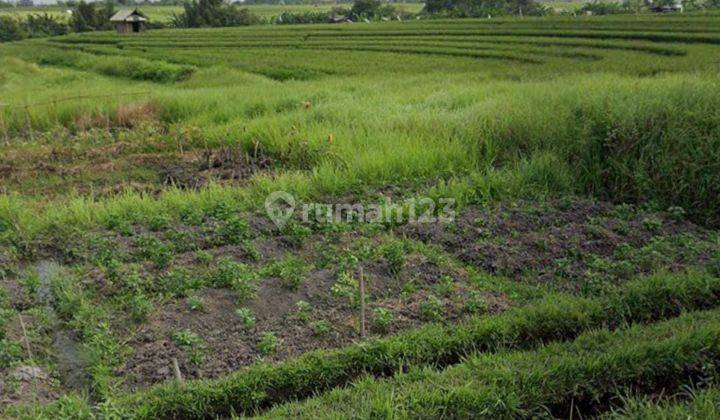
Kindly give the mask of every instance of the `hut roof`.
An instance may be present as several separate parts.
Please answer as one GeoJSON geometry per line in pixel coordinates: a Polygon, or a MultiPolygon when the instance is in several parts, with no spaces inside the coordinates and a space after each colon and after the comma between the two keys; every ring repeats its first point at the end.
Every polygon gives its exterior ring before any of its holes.
{"type": "Polygon", "coordinates": [[[111,17],[110,20],[112,22],[144,22],[148,20],[140,13],[136,10],[121,10],[111,17]]]}

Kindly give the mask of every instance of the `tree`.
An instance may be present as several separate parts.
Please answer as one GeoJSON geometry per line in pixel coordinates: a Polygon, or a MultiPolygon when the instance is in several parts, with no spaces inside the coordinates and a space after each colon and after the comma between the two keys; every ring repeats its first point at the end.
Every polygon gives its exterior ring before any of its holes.
{"type": "Polygon", "coordinates": [[[260,19],[245,8],[239,8],[235,5],[225,5],[222,0],[194,0],[191,2],[187,2],[183,4],[184,11],[182,14],[173,16],[173,22],[174,26],[179,27],[193,28],[198,27],[218,27],[241,26],[250,25],[260,23],[260,19]]]}
{"type": "Polygon", "coordinates": [[[6,42],[20,40],[27,36],[19,20],[9,16],[0,16],[0,42],[6,42]]]}
{"type": "Polygon", "coordinates": [[[105,29],[110,29],[112,26],[109,20],[115,12],[114,4],[108,0],[101,9],[96,9],[96,3],[87,3],[81,0],[73,10],[70,24],[75,32],[81,32],[105,29]]]}

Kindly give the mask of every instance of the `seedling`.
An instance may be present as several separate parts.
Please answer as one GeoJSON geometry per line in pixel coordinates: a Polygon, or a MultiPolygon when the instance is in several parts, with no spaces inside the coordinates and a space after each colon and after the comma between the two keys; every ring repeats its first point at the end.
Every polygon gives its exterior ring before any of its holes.
{"type": "Polygon", "coordinates": [[[165,229],[169,226],[170,222],[170,218],[166,215],[157,214],[151,217],[148,221],[148,228],[152,231],[159,231],[165,229]]]}
{"type": "Polygon", "coordinates": [[[183,330],[174,333],[172,337],[175,344],[186,352],[192,364],[199,365],[204,360],[206,348],[204,340],[196,334],[188,330],[183,330]]]}
{"type": "Polygon", "coordinates": [[[686,211],[681,207],[677,206],[670,206],[667,211],[671,217],[675,220],[680,220],[684,219],[686,215],[686,211]]]}
{"type": "Polygon", "coordinates": [[[424,302],[420,303],[420,310],[422,318],[427,321],[439,321],[443,319],[444,306],[441,300],[437,297],[433,295],[428,295],[424,302]]]}
{"type": "Polygon", "coordinates": [[[165,291],[178,298],[187,297],[191,291],[195,290],[202,286],[200,278],[194,275],[188,270],[182,267],[178,267],[173,269],[161,278],[161,283],[165,291]]]}
{"type": "Polygon", "coordinates": [[[180,253],[183,253],[197,250],[199,248],[197,244],[197,235],[191,232],[187,231],[176,231],[168,233],[168,238],[172,243],[175,250],[180,253]]]}
{"type": "Polygon", "coordinates": [[[238,301],[242,303],[254,297],[257,288],[256,281],[256,275],[248,266],[229,260],[222,260],[219,265],[218,268],[211,273],[210,278],[211,283],[219,287],[227,287],[232,289],[237,293],[238,301]]]}
{"type": "Polygon", "coordinates": [[[301,258],[294,256],[289,256],[283,259],[275,261],[266,268],[265,274],[269,276],[278,277],[284,286],[290,290],[296,290],[304,281],[309,268],[301,258]]]}
{"type": "Polygon", "coordinates": [[[203,250],[200,250],[195,252],[195,257],[199,265],[200,264],[206,266],[208,266],[213,262],[214,258],[212,254],[208,252],[203,250]]]}
{"type": "Polygon", "coordinates": [[[152,236],[145,235],[138,238],[136,244],[138,248],[138,253],[141,258],[152,261],[157,268],[161,269],[167,267],[173,256],[171,249],[164,243],[160,240],[152,236]]]}
{"type": "Polygon", "coordinates": [[[189,308],[193,311],[204,311],[205,307],[204,306],[204,300],[199,296],[193,295],[195,296],[190,296],[188,299],[188,304],[189,308]]]}
{"type": "Polygon", "coordinates": [[[372,322],[375,329],[380,332],[384,333],[388,331],[394,320],[394,316],[392,312],[385,308],[375,308],[373,312],[373,318],[372,322]]]}
{"type": "Polygon", "coordinates": [[[129,307],[131,318],[136,322],[140,323],[146,321],[149,315],[153,311],[154,307],[152,303],[145,295],[141,293],[137,293],[131,297],[129,303],[129,307]]]}
{"type": "Polygon", "coordinates": [[[383,255],[387,263],[388,274],[393,277],[397,276],[402,269],[405,263],[405,250],[403,245],[401,242],[395,241],[385,246],[383,250],[383,255]]]}
{"type": "Polygon", "coordinates": [[[309,320],[312,310],[311,304],[305,301],[298,301],[296,304],[297,311],[296,316],[300,321],[306,322],[309,320]]]}
{"type": "Polygon", "coordinates": [[[312,323],[311,322],[311,327],[315,336],[325,336],[330,332],[331,326],[329,322],[324,320],[320,320],[312,323]]]}
{"type": "Polygon", "coordinates": [[[656,217],[652,216],[650,216],[643,219],[642,222],[643,227],[649,231],[655,233],[659,231],[661,229],[662,225],[662,221],[656,217]]]}
{"type": "Polygon", "coordinates": [[[285,240],[295,247],[300,247],[303,243],[307,237],[311,235],[312,231],[310,228],[294,221],[290,221],[290,222],[286,224],[282,231],[285,236],[285,240]]]}
{"type": "Polygon", "coordinates": [[[227,244],[238,245],[249,239],[249,227],[246,221],[243,220],[236,216],[233,216],[224,224],[219,227],[216,232],[221,242],[227,244]]]}
{"type": "Polygon", "coordinates": [[[330,289],[335,296],[347,299],[353,305],[357,304],[359,300],[358,291],[359,293],[359,284],[357,279],[348,272],[340,272],[338,279],[330,289]]]}
{"type": "Polygon", "coordinates": [[[448,275],[443,275],[440,279],[438,283],[435,287],[435,291],[439,294],[445,296],[450,296],[454,291],[456,286],[455,281],[452,277],[448,275]]]}
{"type": "Polygon", "coordinates": [[[487,313],[489,310],[489,306],[481,293],[477,291],[471,291],[468,295],[468,299],[465,306],[466,311],[471,314],[478,315],[487,313]]]}
{"type": "Polygon", "coordinates": [[[247,328],[253,328],[256,324],[256,318],[251,309],[247,308],[240,308],[235,311],[237,315],[240,319],[242,324],[247,328]]]}
{"type": "Polygon", "coordinates": [[[276,351],[279,345],[279,340],[273,332],[266,331],[261,334],[260,340],[258,344],[258,349],[262,355],[267,355],[273,353],[276,351]]]}

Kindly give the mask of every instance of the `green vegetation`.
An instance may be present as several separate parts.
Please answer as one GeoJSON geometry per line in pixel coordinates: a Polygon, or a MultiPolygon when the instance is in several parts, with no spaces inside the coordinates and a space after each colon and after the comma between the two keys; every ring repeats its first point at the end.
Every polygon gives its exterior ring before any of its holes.
{"type": "MultiPolygon", "coordinates": [[[[680,415],[710,411],[717,383],[717,303],[720,296],[720,109],[717,67],[720,15],[711,10],[682,13],[593,16],[534,16],[537,5],[521,2],[496,12],[494,3],[449,4],[448,16],[493,13],[478,19],[399,19],[383,4],[369,1],[345,7],[358,23],[152,30],[129,36],[99,30],[0,44],[0,377],[2,418],[64,418],[76,413],[83,418],[186,418],[254,415],[316,417],[466,417],[475,412],[499,417],[680,415]],[[276,190],[293,195],[294,212],[280,228],[267,218],[265,200],[276,190]]],[[[187,26],[236,25],[242,16],[236,7],[201,1],[186,8],[187,26]]],[[[326,19],[334,5],[248,6],[308,12],[326,19]]]]}
{"type": "Polygon", "coordinates": [[[696,378],[715,382],[720,374],[712,361],[720,356],[718,330],[719,312],[706,313],[694,313],[649,327],[635,327],[616,332],[600,330],[581,335],[574,342],[548,345],[536,351],[471,356],[460,365],[438,373],[431,369],[417,369],[385,381],[365,380],[347,389],[333,391],[323,396],[303,402],[281,406],[267,413],[267,418],[290,417],[296,418],[385,416],[400,412],[405,416],[429,418],[442,416],[464,418],[479,413],[492,417],[516,417],[561,416],[578,406],[603,403],[622,396],[626,387],[633,385],[637,391],[651,392],[659,387],[666,389],[696,378]]]}
{"type": "MultiPolygon", "coordinates": [[[[494,317],[476,318],[464,324],[445,327],[434,325],[386,339],[373,341],[335,351],[308,353],[301,357],[276,365],[258,364],[216,382],[194,382],[181,389],[175,385],[169,384],[118,402],[118,406],[131,408],[133,415],[143,418],[170,417],[196,417],[206,415],[222,415],[231,412],[250,413],[258,409],[344,384],[365,374],[387,375],[395,372],[402,364],[418,366],[424,365],[442,367],[458,362],[469,352],[533,348],[549,340],[571,338],[584,331],[602,326],[620,327],[629,323],[666,319],[684,311],[713,307],[720,292],[720,280],[706,275],[692,274],[676,276],[663,275],[639,280],[615,296],[599,300],[580,299],[563,296],[550,296],[544,301],[494,317]]],[[[265,332],[260,344],[274,348],[273,334],[265,332]]]]}

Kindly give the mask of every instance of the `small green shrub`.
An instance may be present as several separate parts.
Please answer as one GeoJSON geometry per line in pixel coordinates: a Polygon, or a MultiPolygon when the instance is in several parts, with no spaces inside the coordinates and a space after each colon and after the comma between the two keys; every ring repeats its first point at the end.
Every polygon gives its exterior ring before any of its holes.
{"type": "Polygon", "coordinates": [[[204,301],[200,296],[193,295],[188,298],[188,304],[189,308],[193,311],[198,311],[202,312],[205,308],[204,301]]]}
{"type": "Polygon", "coordinates": [[[221,261],[218,266],[210,275],[210,280],[212,284],[218,287],[223,287],[230,288],[236,292],[239,302],[242,303],[254,297],[257,289],[256,279],[256,275],[247,265],[239,263],[227,259],[221,261]]]}
{"type": "Polygon", "coordinates": [[[236,315],[240,318],[241,322],[246,328],[250,328],[256,326],[256,318],[254,314],[251,309],[247,308],[240,308],[236,310],[236,315]]]}
{"type": "Polygon", "coordinates": [[[160,278],[160,284],[164,292],[168,293],[177,298],[183,298],[188,296],[191,292],[200,288],[203,286],[203,282],[201,278],[195,275],[187,269],[182,267],[176,267],[171,270],[160,278]]]}
{"type": "Polygon", "coordinates": [[[378,331],[383,333],[387,332],[394,321],[394,317],[393,313],[389,310],[385,308],[375,308],[373,312],[373,320],[372,318],[373,327],[378,331]]]}
{"type": "Polygon", "coordinates": [[[648,216],[643,219],[642,222],[643,227],[649,231],[655,233],[659,231],[662,227],[662,221],[658,218],[654,216],[648,216]]]}
{"type": "Polygon", "coordinates": [[[297,290],[300,285],[304,282],[307,273],[309,269],[304,260],[299,257],[291,255],[280,260],[277,260],[270,264],[264,271],[265,275],[279,278],[284,286],[290,290],[297,290]]]}
{"type": "Polygon", "coordinates": [[[313,331],[313,334],[318,337],[325,336],[330,333],[331,327],[330,322],[323,320],[319,320],[309,324],[313,331]]]}
{"type": "Polygon", "coordinates": [[[137,253],[141,258],[152,261],[157,268],[161,269],[167,267],[173,258],[173,254],[170,248],[163,242],[154,236],[144,235],[136,239],[137,253]]]}
{"type": "Polygon", "coordinates": [[[455,280],[451,276],[447,275],[443,275],[435,286],[434,288],[436,293],[440,295],[446,296],[450,296],[455,290],[456,286],[455,280]]]}
{"type": "Polygon", "coordinates": [[[486,314],[489,310],[489,306],[486,300],[480,292],[474,290],[469,292],[467,300],[465,305],[465,309],[468,313],[477,315],[486,314]]]}
{"type": "Polygon", "coordinates": [[[216,233],[221,243],[226,244],[238,245],[243,243],[250,238],[248,222],[236,216],[232,216],[223,224],[217,229],[216,233]]]}
{"type": "Polygon", "coordinates": [[[204,359],[206,351],[204,339],[189,330],[183,330],[174,333],[172,336],[174,343],[180,348],[187,353],[189,359],[192,364],[199,365],[204,359]]]}
{"type": "Polygon", "coordinates": [[[444,307],[443,303],[439,298],[434,295],[428,295],[424,301],[420,305],[420,310],[421,316],[424,320],[429,321],[441,321],[444,317],[444,307]]]}
{"type": "Polygon", "coordinates": [[[148,318],[150,313],[153,311],[154,307],[153,303],[142,293],[137,293],[130,298],[129,303],[129,309],[131,317],[134,321],[138,323],[145,322],[148,318]]]}
{"type": "Polygon", "coordinates": [[[405,250],[403,244],[398,241],[393,241],[385,246],[383,249],[382,254],[387,263],[388,274],[393,277],[397,276],[402,269],[405,263],[405,250]]]}
{"type": "Polygon", "coordinates": [[[307,322],[310,318],[312,311],[312,305],[309,303],[303,300],[296,302],[296,306],[297,310],[296,313],[296,317],[303,322],[307,322]]]}
{"type": "Polygon", "coordinates": [[[276,351],[279,345],[279,340],[273,332],[266,331],[262,333],[258,345],[258,350],[261,354],[266,355],[273,353],[276,351]]]}

